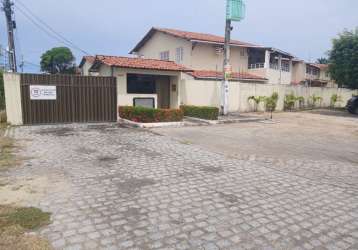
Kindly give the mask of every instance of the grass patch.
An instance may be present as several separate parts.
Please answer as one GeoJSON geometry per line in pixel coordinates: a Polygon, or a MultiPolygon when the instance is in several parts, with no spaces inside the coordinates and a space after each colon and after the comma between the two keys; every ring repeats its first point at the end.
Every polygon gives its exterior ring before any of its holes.
{"type": "Polygon", "coordinates": [[[46,213],[41,211],[40,209],[31,207],[27,208],[14,208],[12,209],[8,207],[1,208],[0,205],[0,231],[3,226],[12,225],[18,225],[25,229],[29,230],[33,230],[45,225],[49,224],[50,220],[50,213],[46,213]],[[1,213],[2,210],[5,213],[1,213]]]}
{"type": "Polygon", "coordinates": [[[50,213],[46,213],[41,211],[40,209],[31,207],[27,208],[16,207],[6,206],[0,205],[0,249],[26,249],[46,250],[51,249],[50,244],[45,240],[39,237],[25,234],[28,230],[34,230],[39,228],[50,223],[50,213]]]}

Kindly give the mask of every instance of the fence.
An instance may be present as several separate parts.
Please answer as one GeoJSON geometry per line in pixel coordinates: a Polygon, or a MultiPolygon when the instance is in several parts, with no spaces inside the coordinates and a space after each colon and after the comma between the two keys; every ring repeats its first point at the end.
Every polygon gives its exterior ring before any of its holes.
{"type": "MultiPolygon", "coordinates": [[[[229,111],[233,112],[237,111],[244,112],[254,111],[254,104],[248,101],[249,96],[269,96],[276,91],[279,95],[277,110],[281,112],[284,108],[284,102],[285,96],[292,93],[296,96],[300,96],[304,97],[306,106],[308,105],[308,101],[313,95],[322,97],[321,107],[329,107],[331,104],[331,98],[335,93],[341,97],[341,102],[337,103],[337,106],[344,107],[349,99],[354,95],[358,95],[358,90],[352,90],[340,88],[311,87],[274,84],[246,83],[237,82],[229,82],[229,111]]],[[[220,107],[220,93],[221,82],[219,81],[195,80],[187,79],[182,81],[181,88],[181,101],[183,104],[204,106],[211,106],[220,107]]],[[[260,105],[259,110],[263,110],[263,105],[260,105]]]]}

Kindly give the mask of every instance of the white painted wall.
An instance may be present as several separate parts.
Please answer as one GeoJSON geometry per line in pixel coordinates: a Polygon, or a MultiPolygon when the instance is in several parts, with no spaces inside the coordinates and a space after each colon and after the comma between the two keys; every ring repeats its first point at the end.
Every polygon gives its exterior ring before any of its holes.
{"type": "MultiPolygon", "coordinates": [[[[339,104],[343,107],[352,96],[354,94],[358,95],[358,90],[354,91],[347,89],[316,87],[310,87],[286,85],[235,82],[229,82],[229,112],[233,112],[237,111],[244,112],[248,112],[253,110],[253,105],[247,101],[250,96],[269,96],[276,92],[279,94],[279,98],[277,110],[283,110],[285,95],[292,93],[296,96],[303,96],[307,100],[314,94],[323,98],[322,107],[330,107],[330,99],[333,94],[337,94],[342,97],[342,102],[339,104]]],[[[220,92],[221,82],[217,81],[196,80],[188,78],[181,80],[180,98],[181,96],[181,104],[191,105],[220,107],[220,92]]]]}
{"type": "Polygon", "coordinates": [[[7,120],[10,124],[15,125],[22,125],[23,123],[22,112],[21,99],[20,78],[20,74],[8,73],[4,73],[4,81],[5,99],[7,118],[7,120]]]}
{"type": "Polygon", "coordinates": [[[179,103],[178,88],[181,76],[181,72],[165,71],[153,70],[117,68],[115,66],[112,70],[110,66],[102,65],[98,73],[101,76],[113,76],[117,78],[117,106],[133,106],[133,98],[155,98],[155,106],[157,109],[158,99],[157,94],[127,94],[127,74],[144,74],[162,76],[170,76],[170,84],[172,85],[177,84],[177,91],[174,92],[170,90],[170,108],[179,108],[179,103]]]}

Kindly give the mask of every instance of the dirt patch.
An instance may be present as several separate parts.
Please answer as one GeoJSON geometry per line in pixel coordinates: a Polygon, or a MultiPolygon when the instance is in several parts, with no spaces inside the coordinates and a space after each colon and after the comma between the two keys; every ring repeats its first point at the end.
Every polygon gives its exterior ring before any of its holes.
{"type": "Polygon", "coordinates": [[[1,180],[2,185],[0,185],[0,204],[18,204],[16,205],[24,204],[33,203],[40,200],[40,199],[46,192],[49,185],[49,180],[45,177],[39,177],[35,178],[31,178],[22,180],[1,180]]]}
{"type": "Polygon", "coordinates": [[[35,230],[41,227],[50,223],[50,214],[43,212],[39,209],[31,207],[27,208],[16,207],[6,206],[0,205],[0,249],[11,249],[34,250],[44,250],[51,249],[50,244],[46,240],[34,235],[25,234],[30,230],[35,230]]]}

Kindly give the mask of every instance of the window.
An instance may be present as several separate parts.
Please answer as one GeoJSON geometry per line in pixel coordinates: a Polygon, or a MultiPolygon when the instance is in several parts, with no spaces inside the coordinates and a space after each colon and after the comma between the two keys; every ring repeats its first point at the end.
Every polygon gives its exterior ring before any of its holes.
{"type": "Polygon", "coordinates": [[[176,62],[178,63],[182,63],[183,61],[184,53],[184,49],[181,47],[180,47],[176,49],[176,62]]]}
{"type": "Polygon", "coordinates": [[[132,74],[127,74],[127,93],[130,94],[155,94],[156,92],[155,76],[146,75],[132,74]]]}
{"type": "Polygon", "coordinates": [[[169,60],[170,56],[169,51],[162,51],[164,52],[160,52],[160,60],[170,61],[169,60]]]}
{"type": "Polygon", "coordinates": [[[289,72],[290,72],[290,65],[289,61],[282,61],[281,63],[281,67],[282,71],[289,72]]]}
{"type": "Polygon", "coordinates": [[[327,72],[326,70],[325,75],[327,78],[331,76],[330,75],[328,71],[327,72]]]}
{"type": "Polygon", "coordinates": [[[318,69],[313,67],[307,66],[306,68],[306,72],[307,74],[316,76],[319,75],[319,71],[318,69]]]}

